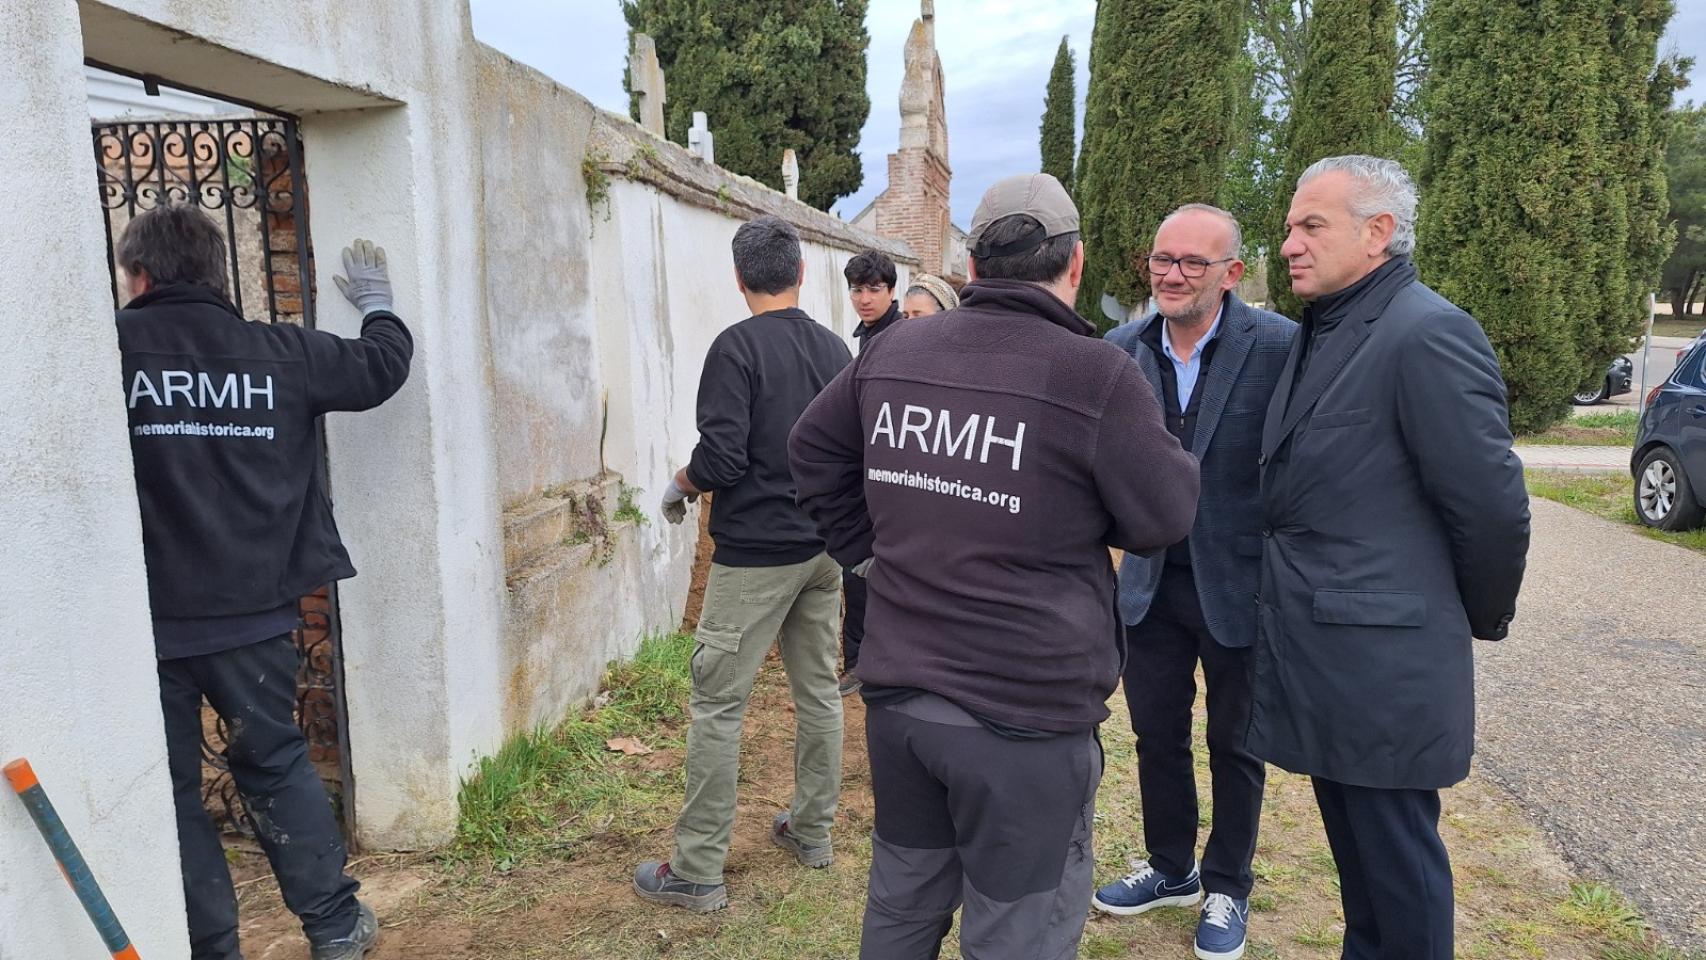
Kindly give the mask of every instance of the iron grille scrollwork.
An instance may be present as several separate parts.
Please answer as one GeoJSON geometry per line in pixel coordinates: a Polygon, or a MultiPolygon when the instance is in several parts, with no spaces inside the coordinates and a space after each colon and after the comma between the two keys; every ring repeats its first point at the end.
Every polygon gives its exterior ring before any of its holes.
{"type": "MultiPolygon", "coordinates": [[[[92,134],[115,306],[122,306],[121,275],[115,251],[124,226],[138,213],[167,204],[190,204],[206,212],[222,227],[228,252],[228,294],[234,306],[249,320],[314,324],[303,158],[295,119],[286,117],[259,116],[236,118],[131,121],[93,125],[92,134]]],[[[309,755],[325,784],[348,834],[353,822],[335,587],[327,587],[299,601],[299,623],[293,635],[299,655],[296,714],[309,746],[309,755]]],[[[254,827],[230,773],[226,755],[227,730],[212,708],[203,708],[203,802],[224,831],[254,836],[254,827]]],[[[323,462],[316,471],[317,482],[325,482],[323,462]]]]}

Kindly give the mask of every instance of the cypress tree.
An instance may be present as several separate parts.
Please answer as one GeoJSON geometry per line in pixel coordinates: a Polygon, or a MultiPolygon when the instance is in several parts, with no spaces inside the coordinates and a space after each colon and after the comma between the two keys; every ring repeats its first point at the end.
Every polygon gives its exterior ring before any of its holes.
{"type": "Polygon", "coordinates": [[[1291,293],[1288,267],[1279,250],[1285,238],[1284,221],[1297,178],[1308,166],[1323,157],[1348,154],[1392,156],[1402,141],[1392,117],[1399,57],[1396,0],[1313,0],[1296,90],[1283,134],[1283,172],[1275,201],[1268,246],[1268,290],[1272,308],[1294,318],[1301,317],[1302,302],[1291,293]]]}
{"type": "Polygon", "coordinates": [[[1418,260],[1424,279],[1479,320],[1499,354],[1510,395],[1512,425],[1519,433],[1541,430],[1567,413],[1569,395],[1601,372],[1608,357],[1627,348],[1644,295],[1670,242],[1656,218],[1663,213],[1663,112],[1677,83],[1676,65],[1657,61],[1657,40],[1672,10],[1666,0],[1435,0],[1426,39],[1430,72],[1422,94],[1428,131],[1422,165],[1418,260]]]}
{"type": "Polygon", "coordinates": [[[1087,257],[1079,311],[1105,328],[1108,324],[1098,305],[1105,291],[1129,306],[1142,306],[1149,294],[1149,277],[1141,261],[1163,216],[1182,203],[1220,201],[1233,132],[1231,128],[1248,88],[1239,84],[1248,73],[1239,60],[1245,37],[1245,0],[1099,0],[1090,54],[1090,76],[1083,143],[1076,181],[1087,257]]]}
{"type": "Polygon", "coordinates": [[[1658,45],[1673,11],[1671,2],[1613,0],[1605,12],[1609,30],[1605,85],[1614,111],[1606,138],[1610,166],[1621,186],[1620,204],[1627,230],[1626,256],[1609,258],[1601,275],[1602,314],[1580,347],[1591,380],[1612,358],[1629,350],[1633,338],[1644,330],[1648,312],[1648,295],[1660,288],[1662,269],[1675,243],[1675,229],[1668,216],[1667,145],[1674,123],[1671,107],[1675,92],[1686,85],[1684,78],[1690,62],[1658,58],[1658,45]]]}
{"type": "Polygon", "coordinates": [[[799,198],[822,210],[857,190],[864,180],[860,159],[855,151],[871,106],[866,90],[868,34],[864,23],[869,0],[621,0],[629,30],[653,36],[667,84],[666,133],[670,140],[686,144],[693,111],[706,112],[715,138],[717,163],[781,190],[781,158],[786,147],[795,149],[800,166],[799,198]]]}
{"type": "Polygon", "coordinates": [[[1706,107],[1690,106],[1673,111],[1667,153],[1667,190],[1670,208],[1668,219],[1675,229],[1676,244],[1664,268],[1661,286],[1672,307],[1673,316],[1679,318],[1690,315],[1706,270],[1706,107]]]}
{"type": "Polygon", "coordinates": [[[1040,130],[1042,172],[1055,176],[1071,193],[1074,185],[1074,165],[1076,145],[1075,98],[1075,58],[1067,39],[1063,36],[1049,79],[1040,130]]]}

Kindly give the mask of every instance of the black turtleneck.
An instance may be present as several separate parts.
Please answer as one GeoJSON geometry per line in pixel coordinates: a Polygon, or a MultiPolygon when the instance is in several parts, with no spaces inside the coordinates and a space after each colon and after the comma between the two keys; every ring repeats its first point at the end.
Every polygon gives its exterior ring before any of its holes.
{"type": "Polygon", "coordinates": [[[874,337],[888,328],[900,319],[899,302],[892,300],[888,310],[874,321],[868,324],[861,322],[851,335],[860,340],[859,349],[861,353],[874,337]]]}
{"type": "Polygon", "coordinates": [[[1303,347],[1294,381],[1300,383],[1312,355],[1318,353],[1324,342],[1347,316],[1365,321],[1379,314],[1397,291],[1417,278],[1416,268],[1407,256],[1397,256],[1385,262],[1351,285],[1316,299],[1304,308],[1302,324],[1303,347]]]}

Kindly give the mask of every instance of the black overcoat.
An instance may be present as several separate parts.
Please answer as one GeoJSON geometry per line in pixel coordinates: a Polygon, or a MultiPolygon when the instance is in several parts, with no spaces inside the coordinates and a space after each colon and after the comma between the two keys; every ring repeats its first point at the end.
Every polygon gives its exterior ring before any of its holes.
{"type": "Polygon", "coordinates": [[[1311,305],[1268,410],[1262,443],[1263,553],[1249,746],[1256,755],[1287,770],[1365,787],[1427,789],[1446,787],[1466,777],[1474,742],[1473,637],[1502,640],[1513,617],[1529,539],[1529,511],[1520,462],[1513,453],[1504,382],[1488,339],[1473,318],[1418,281],[1410,261],[1398,257],[1347,289],[1311,305]]]}

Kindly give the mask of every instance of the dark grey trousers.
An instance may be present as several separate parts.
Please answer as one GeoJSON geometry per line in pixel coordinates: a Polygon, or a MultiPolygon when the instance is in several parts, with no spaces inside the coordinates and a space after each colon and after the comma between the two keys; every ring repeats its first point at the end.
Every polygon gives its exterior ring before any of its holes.
{"type": "Polygon", "coordinates": [[[1365,788],[1312,777],[1325,831],[1339,872],[1342,905],[1346,924],[1342,960],[1450,960],[1454,955],[1454,886],[1448,854],[1438,833],[1440,802],[1438,790],[1365,788]]]}
{"type": "Polygon", "coordinates": [[[193,960],[234,960],[239,959],[237,902],[220,836],[203,806],[201,792],[201,704],[204,696],[227,725],[229,768],[274,872],[287,907],[299,917],[311,944],[346,936],[357,921],[357,882],[345,874],[346,849],[324,788],[308,757],[307,743],[295,720],[297,651],[289,633],[268,640],[209,655],[159,661],[158,668],[170,771],[173,787],[193,960]]]}
{"type": "Polygon", "coordinates": [[[876,807],[872,863],[860,955],[863,960],[930,960],[937,957],[956,910],[961,907],[961,949],[964,960],[1069,960],[1077,955],[1092,891],[1094,802],[1102,771],[1102,752],[1093,732],[1022,741],[998,736],[951,702],[929,693],[897,703],[871,707],[865,723],[876,807]]]}

